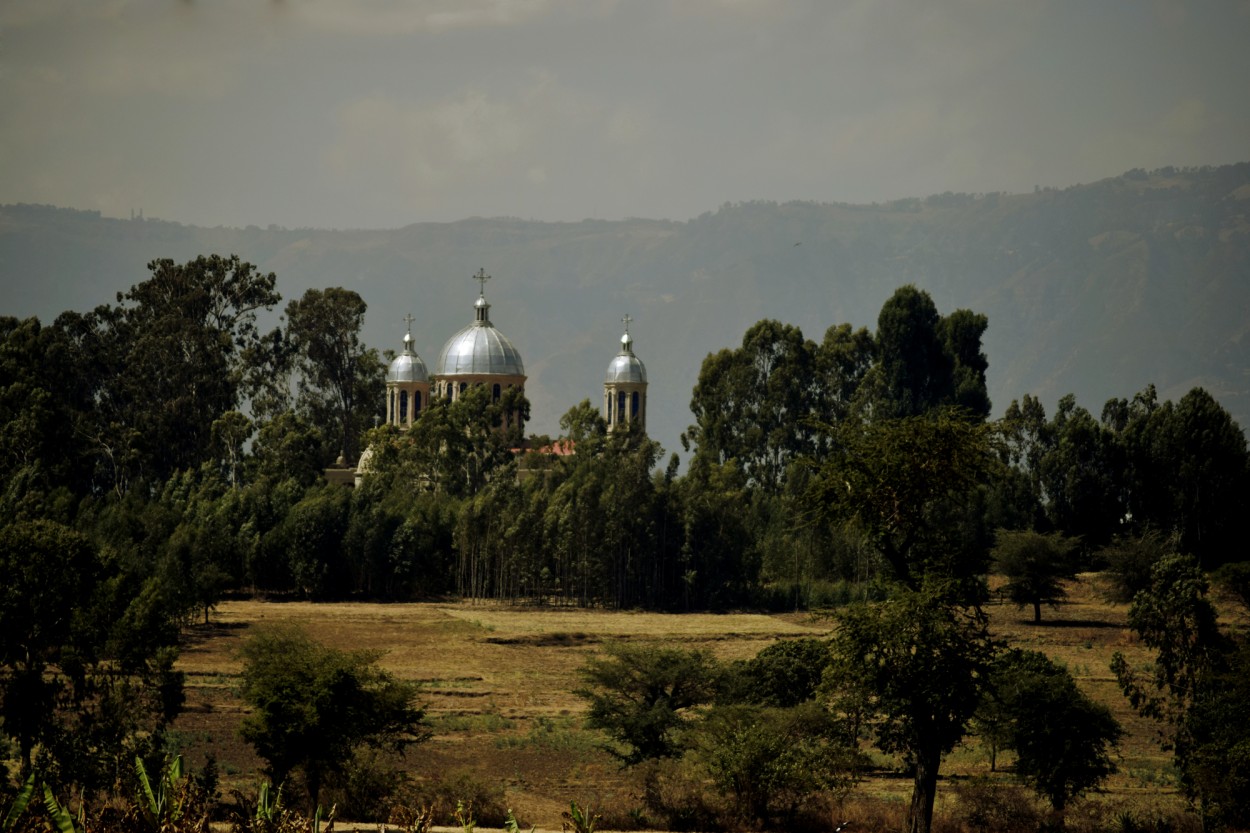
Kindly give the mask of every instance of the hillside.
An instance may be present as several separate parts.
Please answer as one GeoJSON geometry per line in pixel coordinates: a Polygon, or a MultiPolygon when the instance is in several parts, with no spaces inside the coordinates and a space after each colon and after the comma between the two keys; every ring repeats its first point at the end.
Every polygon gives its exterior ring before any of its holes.
{"type": "Polygon", "coordinates": [[[912,282],[930,293],[943,314],[962,306],[988,314],[989,387],[996,414],[1025,392],[1037,394],[1049,410],[1069,391],[1096,414],[1108,397],[1129,396],[1153,381],[1162,398],[1176,399],[1196,384],[1206,388],[1246,427],[1250,414],[1250,162],[1216,168],[1132,172],[1088,185],[1025,194],[941,195],[869,206],[803,203],[730,204],[685,222],[642,220],[539,223],[509,217],[358,231],[204,228],[151,219],[111,219],[89,212],[34,206],[0,206],[0,314],[51,319],[63,309],[89,309],[146,277],[145,263],[158,256],[185,259],[207,252],[234,253],[278,275],[278,288],[289,301],[311,287],[339,285],[359,291],[371,308],[364,339],[379,348],[399,348],[407,312],[413,313],[416,350],[431,364],[446,338],[471,320],[475,286],[468,278],[481,266],[496,278],[488,288],[493,321],[519,347],[527,366],[534,432],[555,434],[560,415],[583,397],[599,403],[603,372],[616,351],[621,315],[632,314],[636,351],[650,373],[649,432],[673,452],[689,419],[688,400],[705,354],[738,343],[745,328],[764,316],[796,324],[817,341],[828,326],[843,322],[874,327],[878,309],[898,285],[912,282]]]}

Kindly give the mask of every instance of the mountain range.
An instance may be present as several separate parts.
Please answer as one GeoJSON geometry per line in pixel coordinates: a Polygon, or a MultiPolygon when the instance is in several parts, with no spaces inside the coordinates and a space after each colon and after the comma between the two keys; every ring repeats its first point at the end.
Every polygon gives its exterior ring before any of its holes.
{"type": "Polygon", "coordinates": [[[198,227],[146,217],[110,218],[95,212],[31,205],[0,205],[0,314],[51,320],[64,309],[87,310],[146,278],[149,260],[233,253],[276,275],[284,300],[298,299],[308,287],[342,286],[359,292],[370,308],[362,338],[372,346],[398,350],[411,312],[415,348],[431,367],[446,339],[472,320],[480,267],[493,277],[486,287],[493,322],[519,348],[527,369],[532,432],[556,435],[560,415],[584,397],[599,405],[604,372],[619,347],[623,315],[630,314],[634,348],[649,372],[648,432],[670,451],[680,451],[678,436],[691,420],[688,400],[706,354],[739,344],[746,328],[765,317],[797,325],[814,341],[835,323],[874,328],[880,307],[899,285],[912,284],[929,292],[943,315],[962,307],[987,314],[988,386],[996,415],[1025,392],[1038,396],[1050,412],[1065,393],[1097,415],[1108,397],[1129,397],[1152,382],[1163,399],[1177,399],[1195,385],[1211,391],[1244,429],[1250,418],[1250,162],[1216,167],[1132,171],[1090,184],[1027,193],[943,194],[871,205],[754,202],[727,204],[687,221],[636,219],[550,223],[501,216],[373,230],[198,227]]]}

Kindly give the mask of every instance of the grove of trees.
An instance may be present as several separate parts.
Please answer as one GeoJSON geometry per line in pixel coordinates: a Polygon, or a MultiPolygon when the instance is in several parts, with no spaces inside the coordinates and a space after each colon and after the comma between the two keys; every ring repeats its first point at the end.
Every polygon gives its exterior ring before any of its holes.
{"type": "MultiPolygon", "coordinates": [[[[154,260],[148,278],[90,313],[65,312],[52,323],[0,318],[0,561],[8,580],[0,592],[0,681],[5,733],[16,742],[23,771],[39,766],[87,789],[105,788],[135,753],[150,754],[181,703],[181,680],[173,668],[180,630],[231,591],[317,599],[407,600],[449,596],[537,604],[668,610],[839,609],[839,637],[806,655],[760,657],[758,668],[791,681],[753,700],[712,672],[706,658],[610,653],[585,674],[592,715],[629,764],[701,750],[707,776],[737,790],[739,764],[782,754],[764,741],[812,733],[792,768],[832,767],[824,781],[776,786],[776,794],[838,785],[860,739],[907,760],[914,782],[909,829],[928,831],[941,759],[972,727],[992,725],[1057,812],[1106,774],[1118,731],[1057,671],[1026,657],[1007,668],[984,623],[991,567],[1006,575],[1005,595],[1035,611],[1063,600],[1063,581],[1081,571],[1109,568],[1133,607],[1132,624],[1161,656],[1154,676],[1122,665],[1116,671],[1134,705],[1166,726],[1188,789],[1210,818],[1234,819],[1220,765],[1237,752],[1211,726],[1236,711],[1245,642],[1221,633],[1201,606],[1203,572],[1223,568],[1236,584],[1239,522],[1250,502],[1250,461],[1241,429],[1209,393],[1197,387],[1175,402],[1159,402],[1154,388],[1106,403],[1097,417],[1066,396],[1051,416],[1027,393],[991,422],[981,339],[990,321],[969,309],[940,314],[927,292],[905,285],[884,302],[874,331],[835,323],[817,344],[791,325],[765,319],[747,330],[740,345],[707,356],[692,394],[686,469],[640,432],[610,432],[588,400],[571,406],[560,422],[565,455],[551,453],[553,438],[524,436],[528,404],[516,390],[494,403],[483,388],[425,408],[411,431],[375,426],[382,407],[384,356],[359,341],[366,303],[350,289],[310,290],[267,332],[258,324],[279,309],[276,279],[235,258],[212,255],[181,264],[154,260]],[[1082,725],[1090,742],[1060,773],[1046,767],[1058,754],[1011,698],[1024,685],[1051,710],[1052,725],[1082,725]],[[340,454],[362,466],[359,489],[329,484],[322,473],[340,454]],[[713,703],[718,716],[690,734],[691,708],[713,703]],[[623,702],[641,677],[674,677],[623,702]],[[1199,578],[1161,578],[1183,558],[1199,578]],[[1001,688],[996,717],[982,704],[1001,688]]],[[[326,655],[307,662],[344,672],[338,680],[394,710],[377,739],[416,738],[419,719],[400,690],[356,660],[326,655]]],[[[276,777],[301,766],[315,793],[325,764],[286,741],[264,753],[276,777]]],[[[743,791],[741,812],[762,819],[779,811],[766,797],[743,791]]],[[[247,686],[254,694],[285,681],[265,679],[258,654],[247,686]]],[[[274,728],[255,721],[248,730],[263,745],[274,728]]]]}

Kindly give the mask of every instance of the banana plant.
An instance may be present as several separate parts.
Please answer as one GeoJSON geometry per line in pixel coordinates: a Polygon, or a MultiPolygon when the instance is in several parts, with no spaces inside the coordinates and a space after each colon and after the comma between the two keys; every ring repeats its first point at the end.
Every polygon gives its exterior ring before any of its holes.
{"type": "Polygon", "coordinates": [[[80,806],[77,817],[71,814],[67,806],[62,804],[57,800],[50,787],[45,783],[43,787],[45,807],[50,817],[56,833],[81,833],[85,828],[84,809],[80,806]]]}
{"type": "Polygon", "coordinates": [[[13,802],[0,822],[0,833],[10,833],[15,830],[17,822],[25,811],[35,791],[35,775],[32,771],[14,798],[13,802]]]}
{"type": "Polygon", "coordinates": [[[139,786],[139,799],[138,806],[142,816],[149,828],[154,831],[159,831],[169,822],[177,821],[182,815],[183,808],[177,787],[183,775],[182,755],[177,755],[163,766],[160,776],[154,787],[142,759],[137,755],[135,759],[136,774],[139,786]]]}
{"type": "Polygon", "coordinates": [[[581,808],[576,803],[571,801],[569,810],[562,813],[562,829],[568,833],[593,833],[600,816],[592,812],[589,807],[581,808]]]}
{"type": "Polygon", "coordinates": [[[265,782],[260,785],[255,816],[257,821],[273,824],[281,817],[281,785],[275,791],[269,783],[265,782]]]}

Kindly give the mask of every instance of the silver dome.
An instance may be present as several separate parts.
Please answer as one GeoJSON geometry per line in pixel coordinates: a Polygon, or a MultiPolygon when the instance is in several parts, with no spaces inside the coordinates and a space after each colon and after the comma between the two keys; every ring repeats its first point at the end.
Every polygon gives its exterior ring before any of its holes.
{"type": "Polygon", "coordinates": [[[610,383],[647,383],[645,365],[632,353],[632,339],[627,332],[621,339],[621,352],[613,359],[608,368],[605,382],[610,383]]]}
{"type": "Polygon", "coordinates": [[[487,322],[474,322],[453,336],[443,348],[437,366],[437,376],[489,374],[493,375],[524,376],[525,372],[520,354],[507,337],[487,322]]]}
{"type": "Polygon", "coordinates": [[[385,380],[389,383],[428,382],[429,378],[427,367],[422,359],[411,350],[411,335],[406,335],[404,339],[404,351],[389,364],[385,380]]]}

